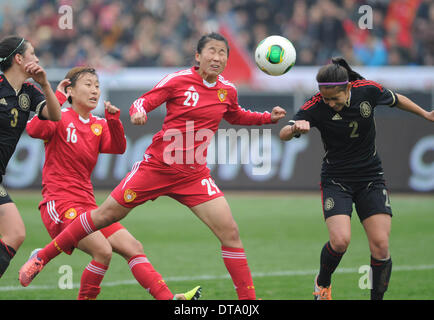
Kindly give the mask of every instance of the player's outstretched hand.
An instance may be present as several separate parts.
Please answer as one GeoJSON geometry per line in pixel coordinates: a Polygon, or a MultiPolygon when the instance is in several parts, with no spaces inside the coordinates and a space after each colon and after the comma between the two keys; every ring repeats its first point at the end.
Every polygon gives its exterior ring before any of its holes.
{"type": "Polygon", "coordinates": [[[107,110],[108,113],[113,114],[114,114],[120,111],[120,109],[113,105],[112,105],[110,101],[104,101],[104,105],[106,110],[107,110]]]}
{"type": "Polygon", "coordinates": [[[271,114],[271,121],[274,123],[278,121],[286,116],[286,112],[285,109],[284,109],[279,106],[277,106],[273,108],[271,114]]]}
{"type": "Polygon", "coordinates": [[[144,112],[137,112],[133,114],[130,119],[131,119],[131,123],[135,125],[143,125],[146,123],[147,119],[147,114],[144,112]]]}
{"type": "Polygon", "coordinates": [[[433,121],[434,123],[434,110],[429,111],[431,112],[427,112],[426,119],[429,121],[433,121]]]}

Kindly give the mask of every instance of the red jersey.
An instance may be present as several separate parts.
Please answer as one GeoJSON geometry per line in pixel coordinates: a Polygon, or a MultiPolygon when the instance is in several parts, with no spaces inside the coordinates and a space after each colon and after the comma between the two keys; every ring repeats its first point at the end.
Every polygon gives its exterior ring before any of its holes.
{"type": "Polygon", "coordinates": [[[90,115],[89,119],[84,119],[71,108],[62,109],[62,119],[56,122],[46,120],[42,121],[36,116],[29,121],[26,128],[30,137],[44,139],[45,149],[45,161],[42,174],[42,192],[43,198],[41,205],[52,200],[70,200],[79,203],[86,203],[95,204],[91,175],[97,161],[99,153],[121,154],[125,152],[126,146],[126,140],[122,123],[119,119],[120,112],[113,114],[106,112],[105,119],[90,115]]]}
{"type": "Polygon", "coordinates": [[[259,125],[271,123],[271,114],[267,112],[261,113],[243,109],[238,103],[238,95],[235,86],[220,75],[215,83],[211,84],[205,81],[197,72],[198,66],[192,68],[173,73],[162,79],[155,87],[135,101],[130,108],[130,115],[140,111],[149,112],[166,102],[167,113],[161,130],[154,136],[151,144],[146,151],[146,155],[151,155],[179,170],[187,172],[198,171],[206,169],[206,160],[207,148],[222,119],[237,125],[259,125]]]}

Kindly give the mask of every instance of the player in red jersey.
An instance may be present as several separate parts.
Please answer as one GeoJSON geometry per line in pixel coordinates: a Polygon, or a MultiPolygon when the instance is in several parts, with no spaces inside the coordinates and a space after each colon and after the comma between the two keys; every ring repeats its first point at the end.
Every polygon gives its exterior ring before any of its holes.
{"type": "Polygon", "coordinates": [[[25,227],[17,207],[1,183],[8,163],[14,152],[31,112],[35,112],[43,118],[55,121],[59,120],[61,116],[60,106],[48,81],[45,70],[40,66],[32,44],[22,37],[10,36],[0,40],[0,69],[2,73],[0,77],[0,237],[0,278],[3,275],[25,238],[25,227]],[[30,77],[41,86],[42,91],[34,85],[26,81],[30,77]]]}
{"type": "Polygon", "coordinates": [[[255,290],[238,228],[224,195],[214,182],[206,165],[206,148],[223,118],[231,124],[250,125],[258,125],[275,123],[286,115],[285,110],[277,106],[273,108],[271,114],[246,111],[238,105],[236,88],[220,75],[227,63],[229,49],[226,39],[219,34],[214,33],[203,36],[198,43],[195,58],[199,66],[169,75],[162,80],[150,91],[135,101],[130,109],[131,120],[134,125],[144,125],[147,120],[147,113],[166,102],[167,114],[161,131],[154,136],[152,143],[146,151],[144,159],[134,165],[132,170],[113,191],[100,208],[82,215],[82,221],[77,220],[20,269],[20,281],[27,286],[45,264],[63,250],[68,249],[83,237],[126,216],[132,208],[163,195],[170,196],[191,209],[212,231],[220,241],[223,260],[232,278],[239,299],[256,299],[255,290]]]}
{"type": "MultiPolygon", "coordinates": [[[[45,140],[45,160],[42,177],[42,191],[43,199],[39,206],[42,219],[51,237],[54,238],[75,219],[79,219],[84,212],[97,208],[94,196],[91,175],[100,153],[123,154],[126,148],[126,140],[122,123],[119,119],[120,110],[109,102],[105,102],[105,119],[94,116],[90,113],[97,105],[100,95],[99,82],[95,69],[87,67],[77,67],[70,70],[59,86],[56,95],[62,105],[67,98],[72,107],[62,109],[62,118],[59,122],[43,121],[36,116],[27,123],[27,132],[31,137],[45,140]]],[[[140,284],[150,292],[156,299],[163,300],[173,299],[174,295],[170,291],[159,273],[155,271],[145,254],[141,245],[120,223],[116,222],[80,240],[76,247],[91,255],[93,259],[85,269],[82,275],[78,299],[96,299],[100,291],[100,284],[111,260],[112,250],[126,259],[133,274],[140,284]]],[[[177,294],[176,298],[185,300],[184,294],[177,294]]],[[[66,253],[71,254],[74,248],[69,248],[66,253]]]]}

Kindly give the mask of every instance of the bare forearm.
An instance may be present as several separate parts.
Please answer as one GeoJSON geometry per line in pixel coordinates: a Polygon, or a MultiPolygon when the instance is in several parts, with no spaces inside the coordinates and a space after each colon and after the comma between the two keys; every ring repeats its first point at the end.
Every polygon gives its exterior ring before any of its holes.
{"type": "Polygon", "coordinates": [[[281,130],[279,135],[281,140],[286,141],[288,141],[292,139],[296,134],[294,131],[294,126],[288,125],[284,127],[281,130]]]}
{"type": "Polygon", "coordinates": [[[396,106],[401,109],[405,111],[413,113],[426,119],[430,118],[429,117],[429,112],[425,110],[418,105],[414,102],[405,96],[400,94],[396,94],[398,98],[398,102],[396,106]]]}
{"type": "Polygon", "coordinates": [[[50,84],[47,81],[47,83],[41,86],[43,91],[46,98],[46,107],[42,110],[43,116],[49,120],[56,121],[60,120],[61,118],[61,107],[56,96],[51,88],[50,84]]]}

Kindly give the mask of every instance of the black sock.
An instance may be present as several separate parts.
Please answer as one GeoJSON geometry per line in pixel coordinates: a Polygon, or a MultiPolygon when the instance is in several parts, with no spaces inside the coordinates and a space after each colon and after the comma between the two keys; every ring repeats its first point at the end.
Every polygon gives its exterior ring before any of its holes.
{"type": "Polygon", "coordinates": [[[317,283],[319,286],[326,287],[330,286],[332,273],[333,273],[339,264],[345,252],[339,253],[333,250],[329,242],[327,242],[322,249],[321,253],[320,264],[320,271],[317,279],[317,283]]]}
{"type": "Polygon", "coordinates": [[[7,245],[0,239],[0,277],[1,277],[8,267],[11,259],[12,259],[16,252],[13,248],[7,245]]]}
{"type": "Polygon", "coordinates": [[[391,258],[384,260],[377,260],[371,256],[372,281],[371,300],[382,300],[385,292],[387,291],[392,269],[392,262],[391,258]]]}

